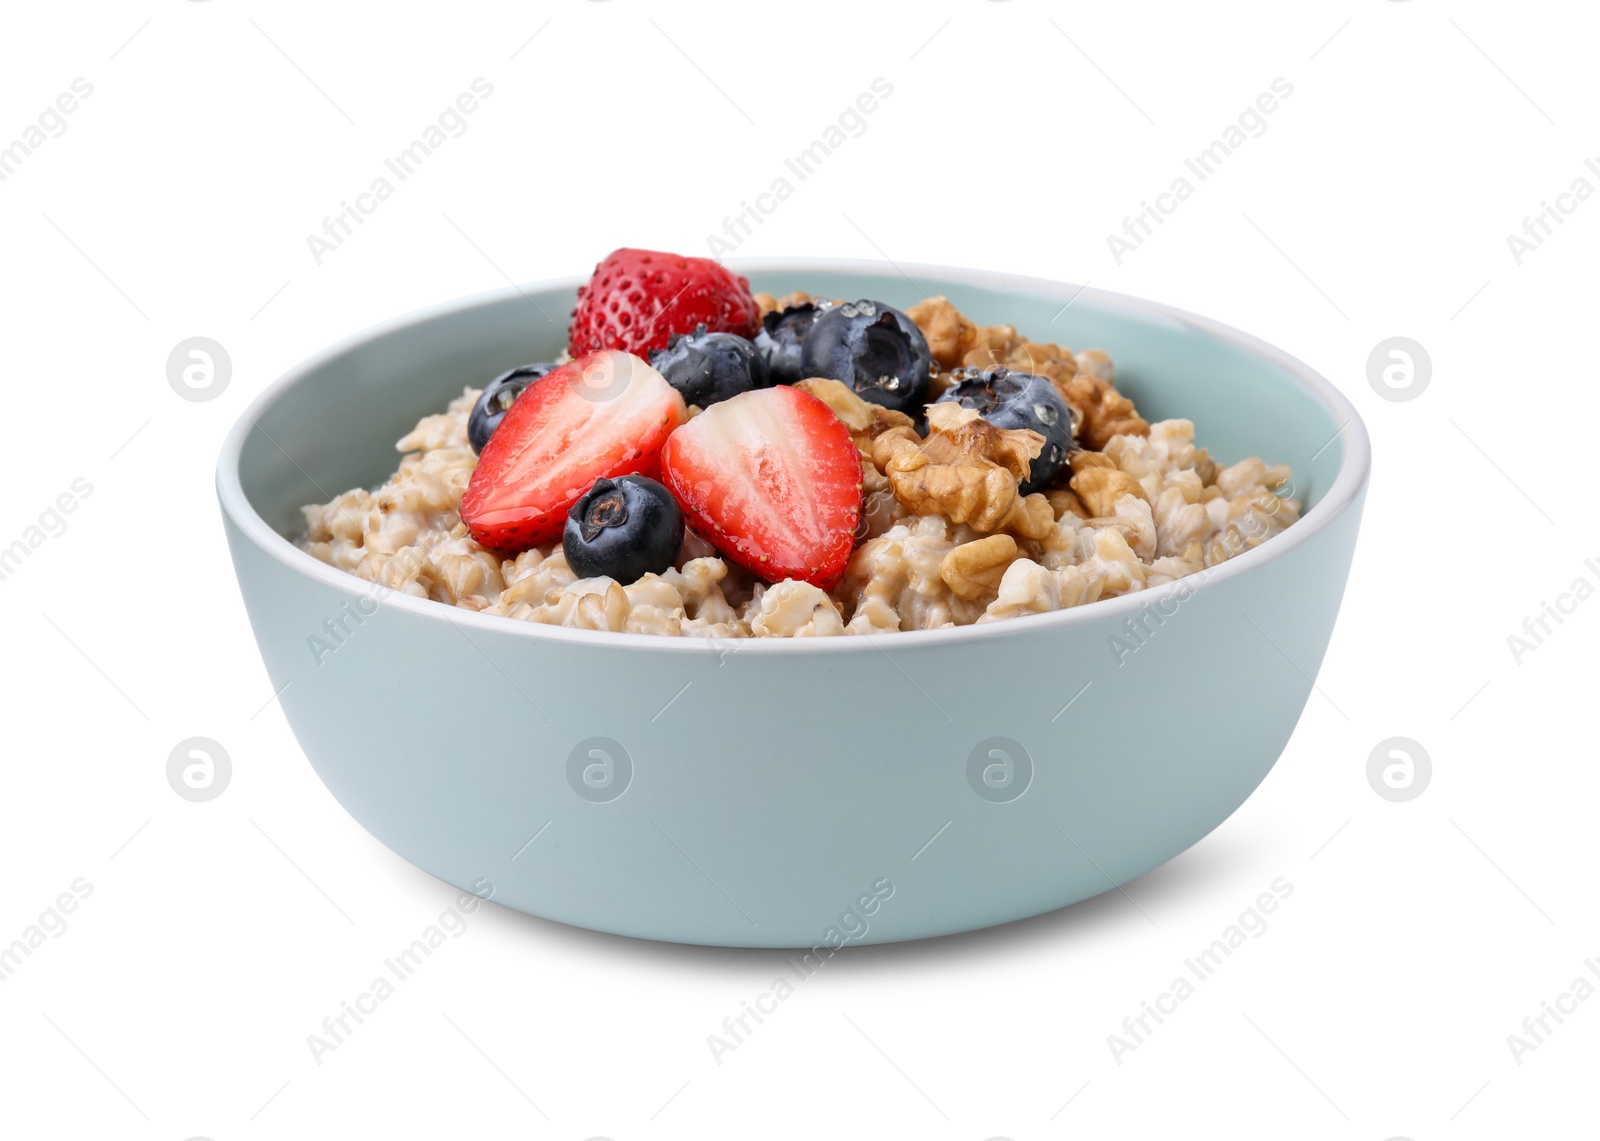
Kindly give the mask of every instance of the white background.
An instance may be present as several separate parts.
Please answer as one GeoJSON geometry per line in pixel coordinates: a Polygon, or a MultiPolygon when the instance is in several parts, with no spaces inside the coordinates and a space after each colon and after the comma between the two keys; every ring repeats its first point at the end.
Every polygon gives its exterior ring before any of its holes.
{"type": "MultiPolygon", "coordinates": [[[[0,83],[0,145],[19,135],[79,76],[94,93],[0,185],[8,463],[0,546],[16,538],[80,476],[94,491],[0,588],[7,658],[7,787],[0,813],[0,944],[18,937],[79,876],[94,892],[0,987],[0,1133],[24,1137],[231,1138],[460,1135],[555,1138],[880,1136],[944,1138],[1215,1135],[1314,1138],[1592,1136],[1600,997],[1584,1003],[1518,1064],[1505,1039],[1598,960],[1594,666],[1600,602],[1587,601],[1519,664],[1506,639],[1600,560],[1594,521],[1594,276],[1600,203],[1587,200],[1519,266],[1505,238],[1600,160],[1588,5],[1343,1],[1298,4],[803,3],[312,4],[136,0],[8,8],[0,83]],[[231,576],[210,480],[220,438],[254,394],[307,354],[374,321],[465,293],[584,270],[619,244],[705,253],[705,240],[881,75],[894,94],[738,251],[943,262],[1083,281],[1188,307],[1259,334],[1316,366],[1355,401],[1375,438],[1373,490],[1343,615],[1298,733],[1267,782],[1218,833],[1120,893],[1004,929],[843,955],[718,1066],[705,1037],[771,983],[781,955],[665,946],[585,933],[488,907],[321,1065],[305,1041],[448,905],[454,893],[371,841],[316,781],[276,708],[231,576]],[[1270,923],[1120,1065],[1105,1041],[1278,876],[1295,888],[1270,923]],[[494,86],[468,123],[320,266],[305,241],[479,76],[494,86]],[[1294,87],[1267,124],[1120,265],[1105,240],[1280,76],[1294,87]],[[167,753],[195,734],[223,744],[235,770],[221,797],[194,805],[167,787],[167,753]],[[168,352],[197,334],[225,345],[234,375],[216,400],[188,403],[167,385],[168,352]],[[1367,784],[1368,753],[1396,734],[1421,743],[1435,770],[1422,796],[1390,804],[1367,784]],[[1426,346],[1434,376],[1417,400],[1391,402],[1367,383],[1368,352],[1394,334],[1426,346]]],[[[1249,713],[1245,691],[1214,727],[1249,713]]]]}

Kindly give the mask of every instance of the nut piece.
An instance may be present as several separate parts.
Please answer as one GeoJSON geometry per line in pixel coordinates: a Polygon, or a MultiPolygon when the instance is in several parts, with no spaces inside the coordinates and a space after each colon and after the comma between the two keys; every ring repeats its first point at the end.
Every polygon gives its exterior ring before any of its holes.
{"type": "Polygon", "coordinates": [[[1052,487],[1043,492],[1057,521],[1069,513],[1081,519],[1089,518],[1090,514],[1076,493],[1067,487],[1052,487]]]}
{"type": "Polygon", "coordinates": [[[797,382],[794,386],[821,400],[850,431],[853,439],[864,456],[871,457],[873,442],[877,436],[892,428],[911,429],[914,422],[909,415],[862,399],[852,388],[837,380],[826,378],[809,378],[797,382]]]}
{"type": "Polygon", "coordinates": [[[1013,351],[1025,341],[1010,324],[997,326],[981,326],[976,329],[972,344],[960,362],[963,366],[982,369],[1007,364],[1013,351]]]}
{"type": "Polygon", "coordinates": [[[1132,494],[1148,504],[1148,498],[1140,483],[1130,475],[1115,468],[1099,467],[1087,467],[1072,476],[1070,486],[1093,518],[1108,518],[1117,515],[1115,505],[1120,496],[1132,494]]]}
{"type": "Polygon", "coordinates": [[[994,427],[972,410],[957,405],[936,403],[928,406],[929,436],[920,441],[911,427],[893,427],[873,439],[873,464],[885,475],[898,501],[916,515],[937,515],[986,533],[1008,530],[1027,538],[1041,539],[1053,529],[1054,514],[1042,493],[1021,497],[1018,483],[1027,476],[1031,459],[1040,453],[1045,437],[1026,429],[1006,430],[994,427]]]}
{"type": "Polygon", "coordinates": [[[1080,448],[1069,451],[1068,462],[1071,471],[1075,474],[1086,469],[1096,467],[1114,469],[1118,466],[1112,458],[1101,452],[1080,448]]]}
{"type": "Polygon", "coordinates": [[[1019,499],[1006,528],[1020,536],[1037,541],[1042,540],[1053,532],[1055,516],[1052,506],[1044,493],[1036,492],[1019,499]]]}
{"type": "Polygon", "coordinates": [[[993,534],[950,549],[941,561],[939,572],[942,580],[959,598],[974,600],[985,594],[996,591],[1006,568],[1017,553],[1017,544],[1009,534],[993,534]]]}
{"type": "Polygon", "coordinates": [[[960,366],[966,353],[972,348],[978,328],[943,297],[939,295],[924,300],[906,311],[906,315],[917,325],[923,334],[934,360],[945,370],[960,366]]]}
{"type": "Polygon", "coordinates": [[[1024,342],[1013,347],[1004,365],[1012,370],[1046,377],[1059,385],[1071,381],[1079,368],[1071,349],[1051,343],[1040,344],[1031,342],[1024,342]]]}
{"type": "Polygon", "coordinates": [[[1060,383],[1070,380],[1078,369],[1078,359],[1070,349],[1050,343],[1033,343],[1009,325],[979,327],[957,310],[942,295],[928,298],[906,312],[923,332],[934,360],[945,371],[963,367],[982,369],[997,366],[1044,376],[1060,383]]]}
{"type": "Polygon", "coordinates": [[[1150,425],[1138,415],[1132,402],[1122,395],[1107,381],[1081,368],[1066,382],[1056,381],[1056,387],[1066,401],[1079,413],[1078,442],[1084,448],[1094,452],[1102,451],[1111,438],[1118,435],[1149,435],[1150,425]]]}
{"type": "Polygon", "coordinates": [[[762,318],[769,312],[794,307],[812,301],[810,295],[800,291],[795,291],[779,299],[768,293],[757,293],[752,296],[757,304],[762,318]]]}

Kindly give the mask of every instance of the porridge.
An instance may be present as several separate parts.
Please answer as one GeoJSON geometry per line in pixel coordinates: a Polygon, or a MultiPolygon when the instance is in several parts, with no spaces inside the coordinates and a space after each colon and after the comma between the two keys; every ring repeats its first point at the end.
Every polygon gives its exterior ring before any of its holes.
{"type": "Polygon", "coordinates": [[[730,638],[870,634],[991,622],[1074,607],[1197,574],[1268,540],[1298,519],[1300,504],[1286,495],[1290,469],[1251,458],[1222,468],[1195,441],[1189,420],[1146,421],[1119,390],[1109,355],[1031,341],[1010,326],[979,326],[938,296],[901,311],[878,302],[751,294],[746,283],[710,261],[626,249],[609,256],[579,295],[567,358],[513,370],[461,395],[398,441],[399,467],[385,483],[306,508],[302,548],[334,567],[396,591],[510,619],[599,630],[730,638]]]}

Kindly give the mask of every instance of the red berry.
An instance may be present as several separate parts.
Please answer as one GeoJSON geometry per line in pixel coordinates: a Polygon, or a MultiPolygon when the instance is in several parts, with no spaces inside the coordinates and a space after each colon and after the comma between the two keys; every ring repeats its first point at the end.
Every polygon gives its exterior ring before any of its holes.
{"type": "Polygon", "coordinates": [[[651,349],[665,348],[671,334],[692,332],[702,323],[710,332],[730,332],[751,339],[759,328],[760,314],[745,277],[737,276],[711,260],[625,247],[613,252],[599,264],[589,282],[580,288],[569,332],[569,351],[575,356],[603,349],[618,349],[647,358],[651,349]]]}
{"type": "Polygon", "coordinates": [[[662,477],[697,530],[729,558],[771,583],[793,577],[829,590],[842,576],[851,552],[862,501],[862,460],[847,428],[822,401],[798,389],[782,386],[746,392],[715,404],[672,433],[662,453],[662,477]]]}
{"type": "Polygon", "coordinates": [[[687,415],[683,400],[656,370],[638,358],[619,352],[598,352],[574,360],[530,384],[514,402],[484,447],[461,503],[461,516],[473,538],[485,548],[514,553],[561,536],[568,511],[598,479],[631,474],[658,475],[662,444],[687,415]]]}

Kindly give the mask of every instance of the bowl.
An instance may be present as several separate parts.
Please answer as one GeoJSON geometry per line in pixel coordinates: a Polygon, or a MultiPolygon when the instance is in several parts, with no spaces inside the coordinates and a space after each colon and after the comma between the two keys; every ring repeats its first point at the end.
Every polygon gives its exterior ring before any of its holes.
{"type": "Polygon", "coordinates": [[[1110,351],[1124,389],[1148,419],[1186,417],[1221,463],[1255,455],[1294,466],[1294,492],[1309,508],[1290,529],[1201,576],[1055,613],[955,629],[815,639],[710,640],[582,631],[487,616],[376,588],[297,549],[301,506],[386,479],[398,461],[392,442],[469,385],[560,351],[579,278],[550,281],[454,301],[364,331],[293,369],[255,400],[226,440],[217,471],[218,496],[244,603],[284,716],[320,779],[362,827],[403,858],[448,883],[524,912],[597,931],[695,944],[800,948],[821,957],[842,946],[937,936],[1034,916],[1113,889],[1183,852],[1223,822],[1263,780],[1295,729],[1332,633],[1352,556],[1369,474],[1369,438],[1351,403],[1305,365],[1244,333],[1162,305],[1056,282],[962,269],[787,259],[733,264],[759,290],[880,299],[902,307],[939,292],[979,323],[1012,323],[1037,339],[1110,351]],[[1135,653],[1124,649],[1136,624],[1147,631],[1135,653]],[[338,628],[336,651],[318,648],[338,628]]]}

